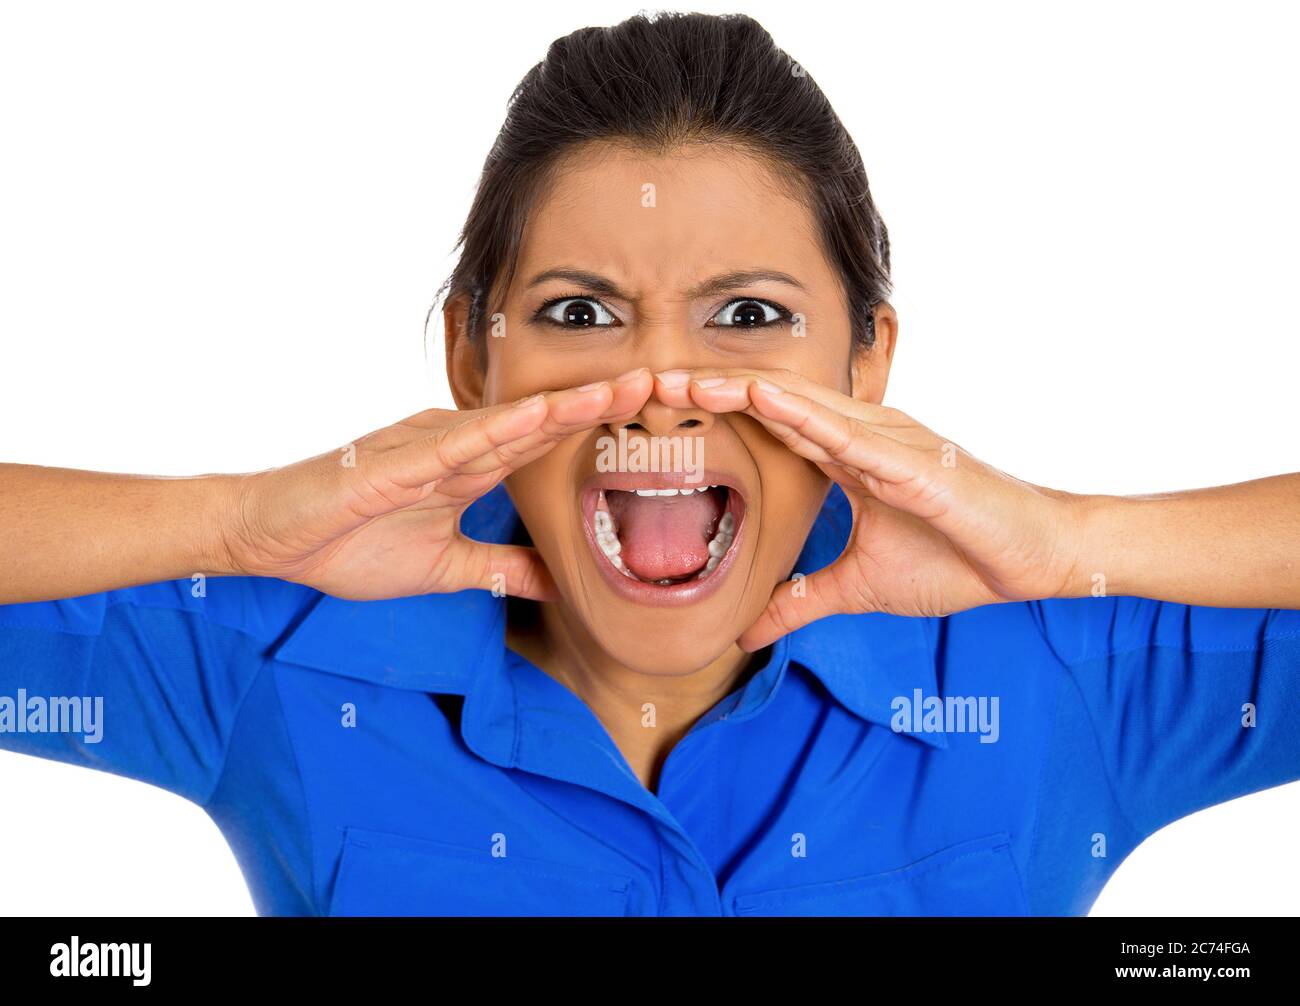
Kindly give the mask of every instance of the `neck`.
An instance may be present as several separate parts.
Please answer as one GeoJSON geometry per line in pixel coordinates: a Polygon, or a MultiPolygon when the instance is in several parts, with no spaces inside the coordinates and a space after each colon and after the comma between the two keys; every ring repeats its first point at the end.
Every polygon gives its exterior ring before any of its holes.
{"type": "Polygon", "coordinates": [[[659,769],[673,746],[703,714],[747,679],[757,661],[733,643],[722,655],[693,671],[677,675],[650,674],[627,667],[603,650],[563,601],[539,605],[522,601],[531,611],[513,605],[507,623],[507,646],[565,685],[592,710],[648,789],[654,789],[659,769]]]}

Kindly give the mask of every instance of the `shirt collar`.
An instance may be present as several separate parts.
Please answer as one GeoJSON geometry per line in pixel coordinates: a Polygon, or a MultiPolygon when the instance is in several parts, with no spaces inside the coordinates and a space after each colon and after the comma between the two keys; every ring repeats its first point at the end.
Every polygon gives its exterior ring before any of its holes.
{"type": "MultiPolygon", "coordinates": [[[[483,589],[376,601],[351,601],[323,594],[311,610],[274,648],[275,659],[400,688],[477,696],[473,706],[482,711],[511,692],[504,642],[506,602],[483,589]]],[[[939,697],[936,668],[939,620],[872,613],[829,616],[796,630],[776,642],[766,665],[740,690],[722,701],[696,727],[721,716],[753,715],[770,700],[792,660],[815,675],[838,702],[861,719],[890,727],[896,698],[912,703],[918,690],[924,698],[939,697]]],[[[852,527],[852,511],[841,489],[833,484],[794,568],[806,575],[831,563],[844,548],[852,527]]],[[[499,485],[472,504],[462,516],[461,530],[472,539],[507,544],[519,518],[503,486],[499,485]]],[[[917,731],[907,735],[941,748],[949,746],[942,731],[917,731]]],[[[503,759],[509,746],[505,729],[495,731],[503,759]]]]}

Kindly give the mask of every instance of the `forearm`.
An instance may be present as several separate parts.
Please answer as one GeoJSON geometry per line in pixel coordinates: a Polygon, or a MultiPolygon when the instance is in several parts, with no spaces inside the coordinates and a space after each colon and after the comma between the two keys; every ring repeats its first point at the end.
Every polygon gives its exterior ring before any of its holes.
{"type": "Polygon", "coordinates": [[[1300,475],[1290,474],[1206,489],[1125,497],[1082,496],[1082,557],[1068,592],[1072,597],[1093,594],[1127,595],[1217,607],[1264,607],[1300,609],[1300,475]]]}
{"type": "Polygon", "coordinates": [[[74,597],[100,591],[201,574],[228,575],[223,543],[224,526],[236,498],[237,476],[152,477],[0,463],[0,604],[74,597]]]}

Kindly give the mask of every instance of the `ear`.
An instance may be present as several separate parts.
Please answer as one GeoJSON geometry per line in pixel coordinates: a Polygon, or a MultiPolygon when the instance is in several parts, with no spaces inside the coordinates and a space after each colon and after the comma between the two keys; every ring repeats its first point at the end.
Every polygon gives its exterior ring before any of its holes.
{"type": "Polygon", "coordinates": [[[898,336],[898,319],[894,308],[887,301],[882,301],[874,307],[874,345],[869,349],[853,348],[851,364],[852,396],[861,401],[879,405],[883,400],[898,336]]]}
{"type": "Polygon", "coordinates": [[[457,408],[464,411],[482,407],[484,388],[484,363],[480,347],[473,344],[469,336],[468,323],[469,298],[465,293],[448,300],[444,307],[444,337],[448,383],[457,408]]]}

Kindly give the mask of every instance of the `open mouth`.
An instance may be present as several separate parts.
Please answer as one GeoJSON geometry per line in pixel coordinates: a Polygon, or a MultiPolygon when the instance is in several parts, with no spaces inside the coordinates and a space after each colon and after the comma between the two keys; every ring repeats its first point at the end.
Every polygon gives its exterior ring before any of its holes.
{"type": "Polygon", "coordinates": [[[666,601],[665,593],[680,594],[683,600],[697,597],[711,581],[720,580],[733,560],[744,521],[745,503],[743,495],[733,480],[687,484],[679,476],[617,474],[590,480],[580,497],[589,542],[609,581],[628,590],[633,596],[643,600],[648,589],[666,601]]]}

